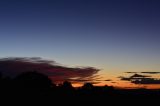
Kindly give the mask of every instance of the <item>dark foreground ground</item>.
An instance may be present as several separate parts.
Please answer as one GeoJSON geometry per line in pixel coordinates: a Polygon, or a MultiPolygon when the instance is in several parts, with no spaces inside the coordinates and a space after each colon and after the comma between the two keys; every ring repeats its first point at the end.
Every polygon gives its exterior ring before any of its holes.
{"type": "Polygon", "coordinates": [[[82,87],[76,89],[72,87],[71,83],[67,82],[65,82],[61,85],[57,86],[50,81],[47,77],[37,73],[25,73],[13,79],[5,78],[1,78],[0,81],[0,103],[4,105],[14,105],[12,106],[18,105],[25,106],[23,105],[33,106],[31,105],[56,106],[94,106],[108,106],[112,105],[117,106],[124,105],[128,106],[133,105],[148,105],[152,106],[159,105],[160,103],[160,90],[135,89],[114,89],[114,87],[108,86],[100,87],[96,87],[89,83],[84,84],[82,87]]]}
{"type": "Polygon", "coordinates": [[[99,106],[104,105],[141,105],[139,104],[147,105],[149,104],[153,106],[159,104],[160,102],[160,91],[158,90],[100,90],[102,89],[96,90],[98,89],[87,90],[81,89],[72,91],[68,90],[52,90],[54,91],[46,90],[32,90],[25,89],[21,90],[14,90],[14,93],[13,91],[1,92],[1,98],[2,102],[1,103],[9,104],[12,103],[12,105],[19,104],[23,105],[25,104],[30,105],[34,104],[38,105],[42,105],[42,104],[46,106],[46,105],[55,106],[59,105],[74,106],[95,105],[99,106]]]}

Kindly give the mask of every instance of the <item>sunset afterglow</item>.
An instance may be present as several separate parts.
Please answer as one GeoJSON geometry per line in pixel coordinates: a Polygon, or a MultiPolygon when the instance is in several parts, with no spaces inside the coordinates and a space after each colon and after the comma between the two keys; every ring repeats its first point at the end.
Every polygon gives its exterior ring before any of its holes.
{"type": "Polygon", "coordinates": [[[127,89],[134,88],[139,88],[160,89],[160,21],[160,8],[158,0],[82,0],[1,0],[0,3],[0,73],[5,76],[13,78],[17,76],[19,73],[29,71],[36,71],[47,75],[56,85],[63,83],[63,81],[70,81],[74,87],[82,86],[85,83],[89,82],[96,86],[113,86],[117,88],[123,88],[127,89]]]}

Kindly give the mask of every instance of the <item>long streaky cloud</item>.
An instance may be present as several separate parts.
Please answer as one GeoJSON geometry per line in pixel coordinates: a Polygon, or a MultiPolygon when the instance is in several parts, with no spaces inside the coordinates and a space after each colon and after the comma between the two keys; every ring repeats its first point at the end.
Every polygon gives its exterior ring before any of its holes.
{"type": "Polygon", "coordinates": [[[67,80],[72,79],[73,82],[75,77],[75,81],[79,81],[80,82],[85,81],[89,81],[91,82],[95,80],[96,79],[96,75],[99,70],[93,67],[83,67],[81,68],[77,67],[73,68],[60,65],[54,61],[46,60],[39,58],[35,57],[29,58],[24,57],[22,58],[17,57],[19,58],[4,58],[0,59],[0,71],[3,75],[7,76],[14,77],[23,72],[32,71],[36,71],[44,74],[48,76],[55,82],[61,82],[67,80]],[[79,79],[76,79],[77,78],[79,79]]]}
{"type": "Polygon", "coordinates": [[[141,73],[144,74],[160,74],[160,72],[157,72],[147,71],[145,72],[126,72],[124,73],[131,74],[141,73]]]}
{"type": "Polygon", "coordinates": [[[160,72],[142,72],[140,73],[149,74],[160,74],[160,72]]]}

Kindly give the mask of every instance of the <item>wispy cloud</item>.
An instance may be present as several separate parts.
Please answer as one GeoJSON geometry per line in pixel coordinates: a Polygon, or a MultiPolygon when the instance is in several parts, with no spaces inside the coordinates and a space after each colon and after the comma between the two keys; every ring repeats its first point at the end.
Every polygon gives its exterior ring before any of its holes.
{"type": "Polygon", "coordinates": [[[106,79],[108,80],[104,80],[107,81],[113,81],[110,79],[106,79]]]}
{"type": "Polygon", "coordinates": [[[126,72],[124,73],[129,73],[133,74],[134,73],[139,73],[137,72],[126,72]]]}
{"type": "Polygon", "coordinates": [[[55,62],[56,61],[45,60],[38,57],[29,58],[23,57],[25,58],[4,58],[0,59],[0,72],[5,75],[13,77],[19,74],[20,73],[28,71],[37,71],[44,74],[48,75],[54,82],[60,82],[65,80],[81,82],[94,82],[98,76],[96,76],[97,72],[100,71],[100,70],[93,67],[83,67],[81,68],[77,67],[73,68],[60,65],[55,62]]]}
{"type": "Polygon", "coordinates": [[[149,74],[160,74],[160,72],[142,72],[140,73],[149,74]]]}
{"type": "Polygon", "coordinates": [[[135,74],[129,77],[118,77],[122,80],[129,81],[132,83],[137,84],[160,84],[160,79],[154,78],[152,78],[152,76],[141,75],[139,74],[135,74]]]}
{"type": "Polygon", "coordinates": [[[148,74],[160,74],[160,72],[156,72],[148,71],[146,72],[126,72],[124,73],[133,74],[139,73],[148,74]]]}

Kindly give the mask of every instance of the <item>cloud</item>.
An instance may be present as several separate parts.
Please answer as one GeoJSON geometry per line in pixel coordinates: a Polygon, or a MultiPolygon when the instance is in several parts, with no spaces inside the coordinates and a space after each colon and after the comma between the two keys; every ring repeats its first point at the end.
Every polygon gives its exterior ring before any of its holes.
{"type": "Polygon", "coordinates": [[[121,77],[117,77],[121,79],[119,80],[126,81],[130,81],[132,79],[130,78],[126,78],[128,77],[119,76],[121,77]]]}
{"type": "Polygon", "coordinates": [[[110,79],[106,79],[108,80],[104,80],[107,81],[113,81],[110,79]]]}
{"type": "Polygon", "coordinates": [[[134,74],[138,73],[149,74],[160,74],[160,72],[153,72],[149,71],[151,72],[148,71],[146,72],[124,72],[129,74],[131,74],[129,73],[134,74]]]}
{"type": "Polygon", "coordinates": [[[100,70],[92,67],[83,67],[81,68],[77,67],[73,68],[60,65],[54,61],[46,60],[42,59],[38,57],[29,58],[23,57],[25,58],[4,58],[0,59],[0,72],[6,76],[14,77],[19,74],[23,72],[30,71],[36,71],[44,74],[49,76],[54,82],[61,82],[65,80],[75,81],[80,82],[85,81],[83,82],[88,81],[86,82],[91,81],[89,82],[96,80],[96,74],[100,70]]]}
{"type": "Polygon", "coordinates": [[[130,78],[135,78],[133,79],[137,78],[140,78],[151,77],[151,76],[142,75],[138,74],[133,74],[135,75],[130,76],[130,78]]]}
{"type": "Polygon", "coordinates": [[[142,72],[140,73],[149,74],[160,74],[160,72],[142,72]]]}
{"type": "Polygon", "coordinates": [[[151,76],[142,75],[138,74],[135,74],[129,77],[118,77],[122,80],[129,81],[132,83],[137,84],[160,84],[160,79],[152,78],[151,77],[151,76]]]}
{"type": "Polygon", "coordinates": [[[131,81],[132,83],[139,84],[160,84],[160,79],[150,78],[142,78],[139,80],[135,80],[131,81]]]}
{"type": "Polygon", "coordinates": [[[134,73],[138,73],[136,72],[124,72],[127,73],[132,73],[130,74],[134,73]]]}
{"type": "Polygon", "coordinates": [[[134,74],[129,77],[125,77],[121,76],[117,78],[121,78],[119,79],[129,81],[131,80],[140,79],[147,77],[152,77],[150,76],[142,75],[138,74],[134,74]]]}

